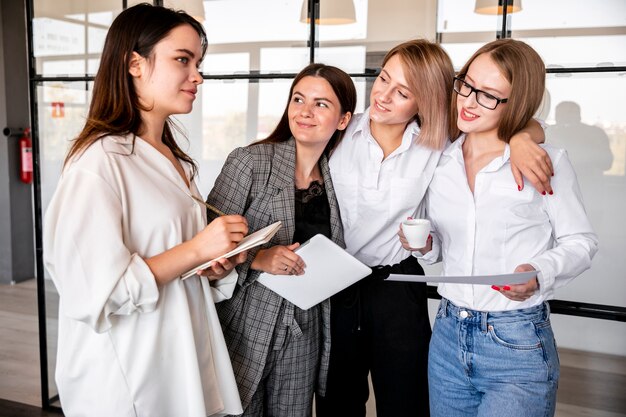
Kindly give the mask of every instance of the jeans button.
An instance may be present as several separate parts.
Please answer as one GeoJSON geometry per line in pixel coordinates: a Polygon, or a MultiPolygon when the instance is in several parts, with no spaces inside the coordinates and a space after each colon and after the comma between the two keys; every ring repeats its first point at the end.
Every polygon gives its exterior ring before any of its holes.
{"type": "Polygon", "coordinates": [[[468,317],[469,313],[467,311],[463,310],[459,313],[459,314],[461,318],[465,319],[466,318],[468,317]]]}

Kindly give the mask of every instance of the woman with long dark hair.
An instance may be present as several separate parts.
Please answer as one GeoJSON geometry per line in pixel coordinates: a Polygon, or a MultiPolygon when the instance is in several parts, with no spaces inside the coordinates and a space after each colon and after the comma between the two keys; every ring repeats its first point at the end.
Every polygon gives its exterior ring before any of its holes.
{"type": "Polygon", "coordinates": [[[334,189],[328,169],[328,158],[339,141],[355,109],[356,91],[351,78],[338,68],[321,64],[312,64],[303,69],[293,81],[284,113],[276,128],[268,138],[233,151],[229,156],[208,198],[209,203],[228,213],[238,213],[245,216],[252,231],[276,221],[282,221],[282,227],[268,244],[249,251],[247,260],[237,267],[239,282],[232,299],[218,305],[218,311],[233,364],[246,416],[310,417],[314,392],[324,393],[328,363],[330,306],[328,300],[306,310],[302,310],[258,282],[260,272],[285,275],[285,279],[297,279],[306,267],[294,249],[318,232],[343,246],[343,234],[334,189]]]}
{"type": "MultiPolygon", "coordinates": [[[[213,302],[230,296],[236,281],[236,275],[210,282],[205,276],[194,276],[184,281],[178,278],[189,269],[231,250],[248,231],[245,218],[235,215],[220,217],[207,226],[205,210],[194,181],[195,169],[192,159],[179,148],[172,133],[169,115],[190,112],[202,77],[198,70],[206,49],[206,36],[202,26],[186,13],[144,4],[124,10],[113,22],[107,35],[86,124],[70,147],[60,182],[45,216],[44,261],[59,292],[59,330],[56,381],[65,416],[193,416],[197,417],[242,411],[234,376],[213,302]]],[[[229,260],[220,260],[217,267],[208,273],[212,277],[234,266],[229,260]]]]}

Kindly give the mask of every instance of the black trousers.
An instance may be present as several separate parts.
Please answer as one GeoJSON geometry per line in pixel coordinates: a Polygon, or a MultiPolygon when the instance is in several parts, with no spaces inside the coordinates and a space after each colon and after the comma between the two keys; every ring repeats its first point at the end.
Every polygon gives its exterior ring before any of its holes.
{"type": "Polygon", "coordinates": [[[412,283],[385,281],[389,273],[423,274],[423,270],[414,257],[410,257],[393,266],[375,267],[371,275],[332,297],[331,302],[331,353],[326,396],[316,398],[316,413],[318,417],[364,417],[366,413],[365,405],[369,395],[367,376],[370,371],[375,396],[377,417],[429,416],[427,371],[428,349],[431,333],[427,305],[426,284],[412,283]]]}

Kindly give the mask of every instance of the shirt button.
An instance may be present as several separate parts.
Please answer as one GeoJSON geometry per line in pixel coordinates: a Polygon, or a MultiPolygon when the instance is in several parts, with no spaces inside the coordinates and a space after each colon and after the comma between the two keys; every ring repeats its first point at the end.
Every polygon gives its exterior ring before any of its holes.
{"type": "Polygon", "coordinates": [[[461,311],[459,315],[460,315],[460,317],[464,319],[468,317],[469,315],[470,314],[466,311],[465,310],[461,311]]]}

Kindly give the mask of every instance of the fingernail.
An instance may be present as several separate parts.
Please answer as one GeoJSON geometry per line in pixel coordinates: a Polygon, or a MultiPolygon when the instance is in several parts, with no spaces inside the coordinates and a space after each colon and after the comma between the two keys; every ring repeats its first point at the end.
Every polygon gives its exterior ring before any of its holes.
{"type": "Polygon", "coordinates": [[[545,190],[544,192],[543,190],[541,194],[545,196],[546,194],[545,190]]]}
{"type": "Polygon", "coordinates": [[[522,189],[520,185],[518,185],[518,191],[521,191],[522,189]]]}
{"type": "Polygon", "coordinates": [[[409,217],[408,215],[407,220],[412,220],[413,219],[410,215],[409,217]]]}
{"type": "Polygon", "coordinates": [[[551,176],[554,176],[554,172],[553,173],[552,171],[551,176]]]}
{"type": "Polygon", "coordinates": [[[429,234],[427,239],[432,239],[432,236],[429,234]]]}
{"type": "Polygon", "coordinates": [[[553,195],[553,191],[549,191],[549,195],[553,195]]]}
{"type": "Polygon", "coordinates": [[[493,285],[490,287],[494,290],[498,291],[501,289],[497,286],[493,285]]]}
{"type": "Polygon", "coordinates": [[[503,285],[503,290],[508,291],[511,289],[510,286],[506,285],[504,287],[503,285]]]}

